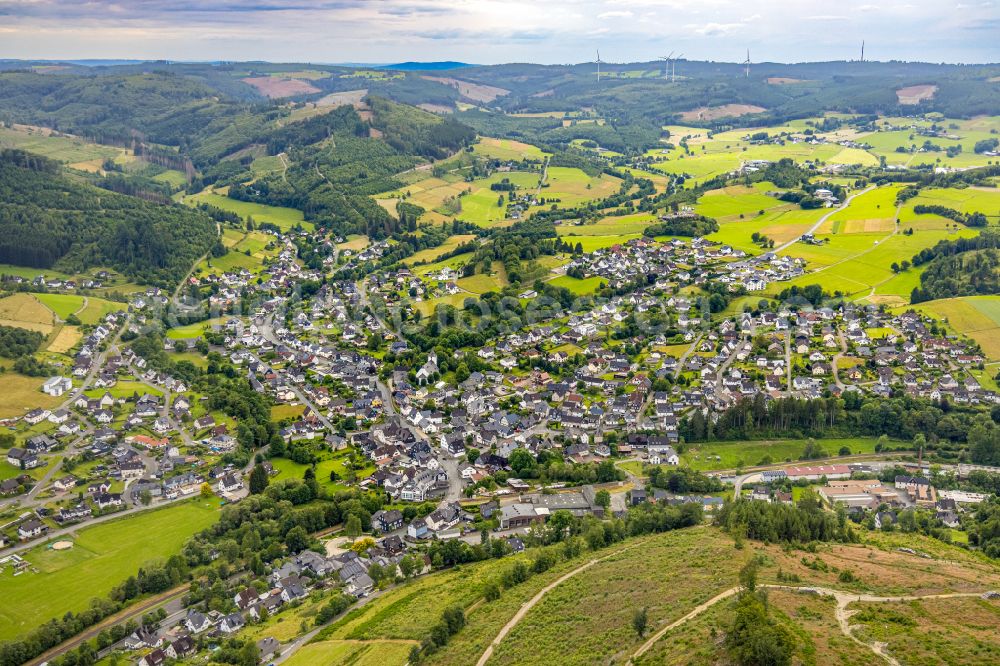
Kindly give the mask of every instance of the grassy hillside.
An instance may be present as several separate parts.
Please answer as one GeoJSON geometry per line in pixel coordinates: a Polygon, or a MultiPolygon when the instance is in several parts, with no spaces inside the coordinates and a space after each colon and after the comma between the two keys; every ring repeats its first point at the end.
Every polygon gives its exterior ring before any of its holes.
{"type": "MultiPolygon", "coordinates": [[[[795,635],[795,663],[816,664],[873,663],[878,660],[867,641],[888,639],[890,655],[905,658],[908,640],[919,640],[921,652],[941,658],[950,648],[940,635],[975,637],[960,652],[973,661],[1000,647],[1000,637],[984,629],[1000,610],[1000,602],[979,600],[977,594],[1000,585],[1000,566],[969,552],[915,535],[867,534],[868,542],[856,545],[819,545],[814,553],[751,542],[738,549],[731,538],[714,527],[703,526],[627,541],[563,561],[515,586],[504,589],[500,597],[488,602],[483,595],[489,581],[498,579],[514,562],[510,559],[461,567],[410,582],[351,612],[317,636],[309,654],[346,654],[349,641],[364,641],[390,665],[406,661],[392,654],[401,643],[424,640],[447,606],[457,604],[465,608],[466,624],[444,647],[425,658],[423,664],[474,665],[506,625],[511,624],[486,664],[595,664],[628,662],[648,640],[654,639],[635,664],[708,664],[728,661],[721,642],[731,619],[731,598],[716,598],[737,585],[738,571],[752,557],[762,563],[759,584],[829,588],[846,594],[841,598],[774,589],[769,592],[774,616],[795,635]],[[854,602],[856,594],[880,597],[944,595],[968,594],[952,602],[931,598],[917,602],[854,602]],[[633,613],[640,608],[648,610],[648,631],[641,639],[632,628],[633,613]],[[877,609],[851,619],[852,635],[845,635],[836,617],[871,607],[877,609]],[[914,624],[884,624],[885,612],[914,615],[914,624]],[[926,615],[939,605],[966,613],[926,615]],[[934,617],[934,633],[918,637],[929,617],[934,617]],[[843,571],[850,571],[854,582],[844,582],[843,571]],[[917,551],[917,555],[899,551],[904,545],[917,551]]],[[[530,561],[535,555],[531,551],[518,557],[530,561]]]]}

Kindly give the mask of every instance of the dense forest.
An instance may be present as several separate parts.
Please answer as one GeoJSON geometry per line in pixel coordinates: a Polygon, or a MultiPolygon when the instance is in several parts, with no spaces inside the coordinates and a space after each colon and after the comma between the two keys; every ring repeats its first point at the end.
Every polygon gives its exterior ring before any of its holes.
{"type": "Polygon", "coordinates": [[[920,277],[921,286],[911,292],[911,303],[917,303],[934,299],[973,295],[1000,293],[1000,252],[994,249],[985,249],[976,251],[940,257],[930,262],[920,277]]]}
{"type": "Polygon", "coordinates": [[[58,164],[17,150],[3,150],[0,157],[0,262],[36,268],[55,268],[72,274],[94,266],[109,266],[138,281],[163,286],[178,282],[197,259],[209,250],[216,238],[215,223],[205,213],[174,205],[160,205],[72,181],[58,174],[58,164]]]}
{"type": "Polygon", "coordinates": [[[0,325],[0,356],[8,358],[16,358],[33,353],[38,349],[45,337],[42,333],[25,329],[3,325],[0,325]]]}

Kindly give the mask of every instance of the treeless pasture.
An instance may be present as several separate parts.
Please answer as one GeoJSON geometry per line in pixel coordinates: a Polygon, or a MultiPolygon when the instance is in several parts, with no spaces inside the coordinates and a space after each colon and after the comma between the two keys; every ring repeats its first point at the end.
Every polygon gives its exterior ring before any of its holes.
{"type": "Polygon", "coordinates": [[[363,99],[368,93],[368,89],[353,90],[331,93],[325,96],[316,102],[317,106],[336,106],[350,105],[357,106],[361,104],[363,99]]]}
{"type": "Polygon", "coordinates": [[[463,97],[477,102],[486,103],[491,102],[501,96],[507,95],[510,91],[502,88],[465,81],[449,77],[422,76],[423,79],[436,82],[456,88],[463,97]]]}
{"type": "Polygon", "coordinates": [[[417,105],[420,109],[437,114],[448,114],[454,112],[454,108],[447,106],[438,104],[426,103],[422,103],[417,105]]]}
{"type": "Polygon", "coordinates": [[[47,350],[54,353],[66,353],[75,346],[82,336],[78,327],[74,326],[63,326],[48,345],[47,350]]]}
{"type": "Polygon", "coordinates": [[[685,121],[709,121],[729,117],[735,117],[763,112],[767,110],[760,106],[745,104],[727,104],[725,105],[710,107],[699,107],[682,113],[680,117],[685,121]]]}
{"type": "Polygon", "coordinates": [[[922,84],[902,88],[897,90],[896,93],[899,103],[903,105],[915,105],[926,99],[931,99],[938,90],[938,86],[931,84],[922,84]]]}
{"type": "Polygon", "coordinates": [[[320,89],[301,79],[286,79],[267,76],[262,77],[250,77],[242,79],[243,82],[256,88],[260,93],[269,98],[273,99],[320,92],[320,89]]]}
{"type": "Polygon", "coordinates": [[[32,295],[25,293],[18,293],[0,300],[0,324],[32,330],[40,332],[47,336],[52,332],[54,315],[52,311],[45,306],[32,295]]]}

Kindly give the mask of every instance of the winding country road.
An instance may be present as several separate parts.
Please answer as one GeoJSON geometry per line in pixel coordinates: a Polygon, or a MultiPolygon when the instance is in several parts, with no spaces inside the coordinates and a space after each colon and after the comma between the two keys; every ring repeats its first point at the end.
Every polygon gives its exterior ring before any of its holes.
{"type": "Polygon", "coordinates": [[[829,212],[823,215],[814,225],[794,239],[788,241],[777,247],[768,251],[776,254],[790,247],[799,241],[802,235],[813,234],[833,215],[838,212],[845,209],[855,197],[862,195],[874,189],[877,186],[870,186],[862,190],[851,195],[845,200],[841,206],[835,208],[831,208],[829,212]]]}
{"type": "Polygon", "coordinates": [[[565,581],[598,563],[601,559],[593,559],[565,574],[542,589],[519,609],[511,619],[502,627],[500,631],[478,660],[476,666],[484,666],[492,655],[494,650],[529,611],[542,600],[547,593],[565,581]]]}
{"type": "Polygon", "coordinates": [[[476,666],[484,666],[493,654],[494,650],[513,629],[528,612],[544,598],[546,594],[570,578],[586,570],[594,565],[638,546],[646,542],[639,542],[616,550],[602,557],[590,560],[586,563],[570,571],[548,585],[541,590],[527,602],[523,604],[514,616],[504,625],[476,663],[476,666]]]}

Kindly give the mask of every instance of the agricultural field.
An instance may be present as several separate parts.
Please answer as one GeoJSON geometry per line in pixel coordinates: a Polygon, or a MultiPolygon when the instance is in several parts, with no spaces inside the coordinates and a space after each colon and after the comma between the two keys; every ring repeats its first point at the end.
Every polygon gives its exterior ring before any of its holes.
{"type": "Polygon", "coordinates": [[[529,213],[557,202],[560,207],[571,207],[607,196],[618,191],[621,181],[611,176],[590,177],[577,168],[551,167],[547,172],[545,184],[539,189],[540,171],[520,171],[500,172],[468,183],[456,173],[448,173],[440,177],[431,176],[416,180],[396,191],[379,196],[377,200],[386,210],[394,213],[397,199],[402,197],[408,202],[422,206],[428,211],[422,219],[433,223],[453,219],[461,219],[487,228],[502,223],[506,218],[506,193],[492,190],[490,186],[506,180],[516,186],[518,194],[531,194],[537,191],[544,204],[530,209],[529,213]]]}
{"type": "Polygon", "coordinates": [[[75,326],[65,325],[59,328],[55,335],[51,336],[46,351],[58,354],[64,354],[71,350],[82,338],[82,333],[79,327],[75,326]]]}
{"type": "Polygon", "coordinates": [[[474,145],[473,150],[475,154],[502,160],[510,160],[519,161],[525,159],[542,160],[545,154],[541,149],[534,145],[508,139],[500,139],[483,137],[474,145]]]}
{"type": "Polygon", "coordinates": [[[411,267],[417,264],[431,262],[441,255],[451,252],[461,245],[470,241],[476,237],[471,234],[452,235],[446,239],[444,243],[439,246],[419,251],[402,261],[403,264],[411,267]]]}
{"type": "Polygon", "coordinates": [[[975,236],[977,231],[964,227],[947,229],[939,224],[924,225],[914,224],[904,214],[899,225],[893,224],[894,209],[889,201],[890,187],[873,191],[860,196],[845,209],[836,213],[823,224],[817,238],[823,245],[796,243],[781,253],[807,260],[806,275],[786,283],[775,283],[770,290],[773,294],[790,285],[822,284],[831,293],[837,291],[856,298],[877,297],[873,301],[891,304],[905,303],[918,280],[919,269],[912,269],[899,275],[892,272],[890,264],[911,260],[916,253],[942,240],[975,236]],[[911,227],[915,230],[911,236],[900,232],[911,227]]]}
{"type": "MultiPolygon", "coordinates": [[[[986,215],[991,225],[1000,224],[1000,188],[969,187],[961,189],[924,189],[915,197],[906,203],[905,209],[912,214],[913,207],[917,205],[938,205],[954,209],[966,214],[977,212],[981,212],[986,215]]],[[[950,219],[947,223],[953,223],[950,219]]]]}
{"type": "Polygon", "coordinates": [[[65,612],[85,609],[92,598],[105,595],[148,561],[176,553],[187,538],[212,524],[218,517],[218,501],[194,500],[146,512],[118,521],[113,521],[80,530],[71,549],[57,552],[42,544],[23,555],[39,573],[29,572],[14,578],[9,570],[0,571],[5,602],[0,609],[0,640],[14,638],[65,612]]]}
{"type": "Polygon", "coordinates": [[[896,213],[895,198],[901,187],[889,186],[888,187],[874,188],[858,194],[845,206],[837,210],[817,229],[817,234],[890,233],[894,228],[896,213]]]}
{"type": "Polygon", "coordinates": [[[74,167],[95,161],[98,166],[106,159],[123,158],[126,151],[124,149],[96,144],[71,135],[62,135],[45,128],[35,128],[16,124],[13,129],[0,127],[0,148],[17,148],[47,157],[74,167]]]}
{"type": "Polygon", "coordinates": [[[273,206],[236,200],[210,190],[206,190],[200,193],[184,197],[183,202],[193,206],[199,203],[206,203],[237,214],[245,218],[252,217],[256,223],[267,222],[278,226],[281,230],[286,231],[297,224],[301,225],[305,229],[313,229],[312,223],[305,221],[302,212],[296,209],[273,206]]]}
{"type": "Polygon", "coordinates": [[[752,235],[757,232],[772,240],[777,244],[782,244],[797,238],[810,229],[825,213],[821,210],[804,210],[794,205],[783,204],[766,209],[763,215],[758,215],[759,209],[749,209],[741,220],[737,214],[736,219],[720,220],[720,231],[707,235],[708,239],[726,244],[751,254],[758,254],[764,250],[752,240],[752,235]]]}
{"type": "Polygon", "coordinates": [[[348,250],[355,252],[365,249],[370,243],[370,239],[364,235],[349,235],[344,242],[337,245],[338,249],[343,250],[348,250]]]}
{"type": "Polygon", "coordinates": [[[223,242],[230,251],[221,257],[209,257],[197,265],[196,272],[211,274],[219,274],[243,269],[256,274],[261,272],[265,261],[276,256],[281,249],[274,247],[268,248],[274,239],[271,235],[259,231],[243,232],[233,229],[224,229],[223,234],[223,242]]]}
{"type": "Polygon", "coordinates": [[[69,315],[74,314],[80,319],[83,324],[93,325],[101,321],[109,313],[126,309],[125,304],[114,302],[99,298],[69,294],[43,294],[39,293],[34,296],[56,314],[61,320],[65,320],[69,315]]]}
{"type": "Polygon", "coordinates": [[[582,279],[563,275],[550,280],[549,284],[556,287],[565,288],[577,295],[587,295],[595,293],[606,281],[604,278],[594,276],[582,279]]]}
{"type": "Polygon", "coordinates": [[[978,343],[987,357],[993,361],[1000,361],[1000,296],[969,296],[929,301],[902,309],[914,309],[944,321],[956,333],[967,336],[978,343]]]}
{"type": "Polygon", "coordinates": [[[26,411],[36,407],[52,408],[61,402],[61,398],[52,397],[42,393],[40,389],[46,378],[42,377],[29,377],[21,375],[10,370],[11,361],[3,358],[0,366],[8,369],[2,376],[3,388],[3,398],[0,402],[0,418],[6,418],[23,416],[26,411]]]}
{"type": "MultiPolygon", "coordinates": [[[[603,249],[628,242],[630,240],[639,238],[643,235],[639,233],[623,233],[615,235],[589,235],[575,236],[571,235],[567,236],[566,240],[575,246],[579,245],[583,252],[592,252],[599,249],[603,249]]],[[[564,227],[561,229],[573,229],[573,227],[564,227]]]]}
{"type": "Polygon", "coordinates": [[[24,328],[40,332],[47,336],[51,333],[54,327],[54,315],[52,311],[31,294],[21,292],[0,299],[0,325],[24,328]]]}
{"type": "Polygon", "coordinates": [[[588,224],[562,224],[557,227],[557,234],[568,242],[576,242],[572,238],[578,236],[598,236],[622,234],[640,234],[650,225],[656,222],[656,217],[649,213],[637,213],[623,216],[609,216],[588,224]]]}

